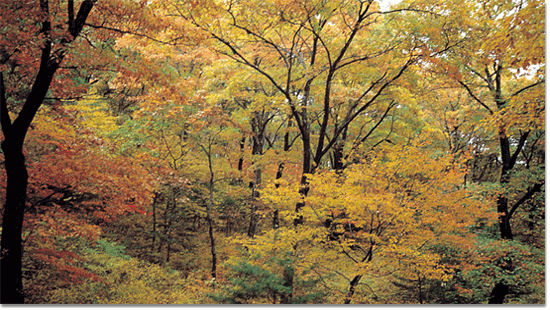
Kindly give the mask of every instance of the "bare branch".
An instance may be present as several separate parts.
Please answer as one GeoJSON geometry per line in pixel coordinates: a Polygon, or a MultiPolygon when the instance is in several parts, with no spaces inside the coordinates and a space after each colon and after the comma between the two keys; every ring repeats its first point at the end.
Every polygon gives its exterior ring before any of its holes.
{"type": "Polygon", "coordinates": [[[525,131],[527,132],[522,133],[519,140],[518,145],[513,155],[511,156],[510,161],[510,169],[515,165],[517,158],[518,157],[526,142],[528,135],[529,137],[530,131],[525,131]]]}
{"type": "Polygon", "coordinates": [[[104,29],[110,31],[117,32],[115,33],[134,35],[136,36],[145,38],[158,43],[169,45],[176,45],[178,40],[182,39],[180,37],[172,39],[168,41],[165,41],[159,40],[148,35],[128,30],[124,30],[106,26],[102,25],[96,25],[88,23],[85,23],[86,26],[96,29],[104,29]]]}
{"type": "Polygon", "coordinates": [[[477,97],[472,91],[468,85],[461,81],[458,81],[460,85],[462,85],[468,92],[470,96],[486,109],[490,112],[491,115],[494,114],[494,113],[490,107],[488,106],[477,97]]]}
{"type": "Polygon", "coordinates": [[[542,187],[545,183],[544,179],[541,183],[536,184],[529,189],[512,207],[507,215],[510,219],[514,213],[525,201],[529,199],[536,193],[541,191],[542,187]]]}
{"type": "Polygon", "coordinates": [[[545,83],[545,79],[544,79],[537,82],[527,86],[517,91],[509,97],[514,97],[527,90],[538,85],[545,83]]]}

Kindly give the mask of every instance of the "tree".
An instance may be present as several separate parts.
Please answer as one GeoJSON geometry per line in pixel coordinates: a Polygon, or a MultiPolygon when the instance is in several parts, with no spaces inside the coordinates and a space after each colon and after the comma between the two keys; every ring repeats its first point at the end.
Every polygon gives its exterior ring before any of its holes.
{"type": "MultiPolygon", "coordinates": [[[[428,59],[431,64],[426,68],[432,72],[437,72],[451,82],[443,85],[458,88],[469,98],[468,109],[463,104],[458,108],[466,112],[474,104],[478,106],[475,116],[482,122],[483,129],[492,132],[495,142],[488,142],[491,146],[496,144],[495,157],[500,171],[494,171],[493,175],[498,173],[497,182],[501,188],[496,204],[496,211],[499,217],[499,231],[501,239],[511,240],[515,237],[512,231],[513,216],[533,197],[542,190],[544,183],[538,170],[530,165],[528,174],[520,157],[531,158],[525,152],[529,140],[535,146],[543,134],[542,127],[544,116],[543,102],[544,76],[545,58],[543,50],[544,24],[541,13],[544,4],[539,1],[487,1],[463,3],[455,2],[438,3],[430,2],[418,3],[420,8],[432,10],[437,13],[414,25],[409,23],[411,32],[418,36],[424,36],[430,40],[429,48],[437,48],[443,44],[453,46],[447,53],[428,59]],[[430,33],[434,28],[440,31],[430,33]],[[481,111],[486,115],[479,117],[481,111]]],[[[509,283],[500,282],[492,289],[489,303],[503,303],[509,289],[509,283]]],[[[473,112],[463,115],[466,123],[472,124],[475,119],[467,120],[473,112]]],[[[488,145],[481,143],[483,149],[493,151],[488,145]]],[[[511,272],[513,266],[501,266],[511,272]]]]}
{"type": "MultiPolygon", "coordinates": [[[[326,251],[336,251],[340,260],[347,260],[348,264],[342,264],[339,272],[346,274],[353,273],[349,278],[349,289],[344,298],[344,303],[350,303],[362,278],[391,277],[402,277],[413,281],[428,280],[447,281],[453,270],[440,263],[441,257],[429,249],[433,244],[465,242],[462,238],[456,239],[455,233],[464,236],[469,234],[466,227],[487,216],[487,210],[480,208],[478,201],[470,198],[468,190],[461,186],[463,171],[451,154],[438,156],[422,149],[430,144],[426,141],[419,145],[386,147],[378,156],[372,155],[365,162],[346,169],[343,173],[322,173],[313,176],[312,187],[316,190],[308,199],[310,217],[323,224],[324,234],[319,233],[318,238],[324,238],[326,251]],[[321,219],[320,214],[327,214],[326,220],[321,219]]],[[[420,136],[425,139],[429,136],[427,131],[420,136]]]]}
{"type": "Polygon", "coordinates": [[[217,51],[253,70],[270,82],[282,95],[299,129],[303,143],[303,175],[311,173],[321,164],[321,160],[338,140],[343,131],[359,115],[373,105],[387,87],[400,77],[407,68],[414,63],[415,55],[405,46],[407,52],[398,56],[391,53],[403,44],[398,35],[378,48],[368,40],[378,40],[379,17],[392,12],[381,12],[375,2],[369,1],[365,3],[311,3],[291,2],[284,5],[268,4],[261,8],[252,3],[231,3],[226,7],[217,5],[209,17],[199,5],[189,15],[182,15],[221,43],[217,51]],[[391,58],[395,60],[381,72],[374,72],[354,87],[364,90],[356,93],[350,103],[335,102],[333,84],[360,68],[374,66],[391,58]],[[278,22],[265,24],[263,20],[246,19],[240,13],[249,10],[254,10],[278,22]],[[207,25],[211,17],[224,22],[227,34],[207,25]],[[331,110],[341,105],[345,106],[340,119],[332,119],[331,110]],[[312,140],[312,125],[319,119],[318,139],[312,140]],[[333,127],[334,136],[327,137],[329,126],[333,127]],[[343,36],[333,37],[336,31],[344,32],[343,36]],[[313,113],[320,113],[319,117],[311,118],[313,113]],[[230,31],[234,37],[227,36],[230,31]]]}
{"type": "Polygon", "coordinates": [[[28,176],[23,149],[26,136],[35,116],[44,103],[63,99],[78,98],[85,89],[84,84],[92,80],[89,69],[98,69],[93,65],[87,67],[86,63],[102,59],[106,61],[105,65],[116,63],[106,48],[118,34],[109,31],[117,29],[110,26],[119,22],[126,28],[123,32],[135,31],[135,26],[143,27],[151,10],[145,10],[143,5],[135,2],[103,2],[98,5],[96,0],[85,0],[76,4],[71,0],[61,3],[44,0],[36,4],[8,1],[0,6],[3,28],[1,39],[4,45],[0,51],[0,119],[3,135],[2,147],[7,175],[7,192],[3,215],[1,272],[2,284],[2,303],[23,303],[21,276],[21,232],[27,193],[28,176]],[[140,20],[140,23],[131,23],[131,19],[140,20]],[[90,14],[95,7],[98,14],[90,14]],[[106,44],[102,44],[106,38],[110,38],[106,44]],[[56,74],[60,75],[58,79],[53,79],[56,74]],[[117,15],[121,9],[124,14],[117,15]],[[97,28],[93,31],[87,31],[91,28],[97,28]],[[130,11],[136,14],[126,14],[130,11]]]}
{"type": "MultiPolygon", "coordinates": [[[[309,191],[307,176],[323,165],[323,159],[342,139],[351,123],[378,103],[385,92],[418,58],[414,51],[416,42],[406,41],[397,32],[384,36],[382,18],[393,11],[382,12],[375,1],[357,2],[312,2],[291,1],[280,3],[265,3],[260,6],[251,2],[228,3],[214,6],[210,3],[186,8],[183,4],[179,12],[183,18],[189,21],[218,41],[217,51],[252,70],[269,82],[281,95],[299,131],[302,144],[302,172],[300,194],[305,198],[309,191]],[[256,18],[247,18],[243,12],[252,12],[256,18]],[[346,85],[345,80],[351,80],[356,84],[346,85]],[[347,100],[339,99],[346,96],[351,99],[347,100]],[[218,21],[214,27],[212,20],[218,21]]],[[[297,202],[295,210],[296,214],[295,225],[299,225],[304,221],[300,211],[304,208],[304,202],[297,202]]],[[[340,165],[342,155],[336,154],[336,164],[340,165]]]]}
{"type": "MultiPolygon", "coordinates": [[[[88,272],[74,265],[81,258],[73,252],[71,241],[76,243],[79,239],[96,240],[100,235],[104,224],[126,213],[133,213],[132,207],[141,209],[148,201],[147,178],[144,178],[143,171],[130,159],[112,157],[108,153],[112,148],[112,144],[98,137],[95,132],[86,127],[75,106],[56,106],[43,106],[38,112],[28,133],[25,144],[26,166],[29,173],[25,214],[22,226],[22,234],[25,253],[22,263],[25,301],[34,303],[41,299],[46,300],[49,293],[48,288],[74,281],[80,277],[90,277],[88,272]],[[49,278],[42,278],[45,274],[50,274],[49,278]]],[[[0,202],[5,203],[6,175],[2,172],[0,179],[3,188],[0,202]]]]}
{"type": "MultiPolygon", "coordinates": [[[[543,44],[544,26],[540,13],[544,4],[538,1],[517,2],[511,1],[490,1],[481,3],[474,3],[467,13],[449,3],[450,13],[441,15],[444,30],[460,38],[460,42],[443,58],[434,59],[434,64],[446,70],[447,77],[456,82],[486,114],[485,123],[497,134],[500,163],[500,174],[498,182],[502,188],[497,200],[496,211],[499,215],[499,224],[500,238],[510,240],[514,238],[512,230],[512,218],[525,202],[542,190],[544,179],[536,178],[522,179],[515,176],[523,169],[520,158],[531,135],[541,136],[544,113],[543,105],[544,99],[543,91],[545,79],[542,73],[545,65],[543,44]],[[524,189],[520,191],[515,190],[517,182],[525,182],[524,189]],[[468,36],[464,36],[463,32],[467,30],[468,36]]],[[[505,283],[498,283],[491,292],[490,303],[503,303],[510,286],[505,283]]],[[[513,266],[503,266],[509,269],[513,266]]]]}
{"type": "MultiPolygon", "coordinates": [[[[3,18],[9,16],[15,20],[19,17],[21,21],[26,21],[29,16],[42,25],[40,29],[26,28],[27,33],[10,33],[16,37],[20,35],[27,36],[40,47],[41,56],[39,62],[34,60],[31,66],[37,66],[38,70],[35,76],[34,81],[23,105],[16,118],[12,121],[8,111],[8,107],[4,77],[4,72],[0,72],[0,120],[3,135],[2,148],[5,158],[5,166],[7,174],[7,195],[3,213],[1,249],[1,299],[3,303],[23,303],[21,271],[22,252],[21,237],[26,198],[28,175],[23,152],[23,144],[30,125],[40,107],[43,103],[54,76],[67,54],[70,45],[79,36],[90,13],[96,1],[87,0],[82,2],[76,16],[73,0],[67,3],[68,18],[65,20],[67,27],[61,26],[60,16],[52,15],[50,11],[58,9],[50,6],[48,1],[41,1],[39,7],[29,6],[17,11],[17,3],[9,2],[2,8],[3,18]],[[39,36],[30,36],[36,30],[39,36]],[[60,25],[63,30],[59,31],[60,25]]],[[[23,64],[28,54],[20,53],[16,46],[3,46],[1,64],[15,66],[23,64]]]]}

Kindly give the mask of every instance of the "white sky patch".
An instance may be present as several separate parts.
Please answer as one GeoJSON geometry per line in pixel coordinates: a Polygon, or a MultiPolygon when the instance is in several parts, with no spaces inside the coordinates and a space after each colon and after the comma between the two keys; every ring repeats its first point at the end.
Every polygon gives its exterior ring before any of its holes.
{"type": "Polygon", "coordinates": [[[388,10],[390,6],[398,3],[402,1],[403,0],[378,0],[379,5],[380,3],[380,8],[384,11],[388,10]]]}

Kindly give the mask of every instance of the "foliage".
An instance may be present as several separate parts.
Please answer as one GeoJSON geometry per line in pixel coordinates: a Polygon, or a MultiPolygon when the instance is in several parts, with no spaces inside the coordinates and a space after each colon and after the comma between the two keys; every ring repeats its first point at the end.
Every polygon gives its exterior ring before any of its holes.
{"type": "Polygon", "coordinates": [[[90,245],[79,249],[82,262],[86,269],[100,279],[99,281],[82,281],[66,287],[58,287],[51,292],[51,297],[45,302],[59,304],[105,304],[110,303],[126,304],[130,303],[145,304],[161,304],[168,303],[187,304],[200,302],[200,293],[190,296],[188,287],[199,283],[194,282],[190,276],[187,280],[177,271],[139,260],[126,255],[122,246],[99,239],[95,247],[90,245]]]}
{"type": "MultiPolygon", "coordinates": [[[[271,1],[85,1],[8,2],[0,4],[0,114],[3,169],[0,173],[0,201],[3,206],[3,226],[10,227],[10,209],[24,214],[21,229],[23,290],[26,303],[97,304],[295,303],[300,304],[480,304],[491,302],[530,304],[545,303],[545,108],[544,3],[538,0],[404,1],[390,6],[378,1],[275,0],[271,1]],[[76,34],[76,7],[94,6],[76,34]],[[29,177],[16,188],[23,199],[18,210],[13,202],[14,175],[29,177]],[[11,170],[14,157],[20,159],[18,174],[11,170]],[[32,89],[46,87],[37,100],[32,89]],[[20,119],[28,120],[28,128],[17,127],[20,119]],[[34,113],[25,112],[34,99],[34,113]]],[[[13,241],[13,228],[2,230],[2,243],[13,241]]],[[[8,245],[2,259],[10,257],[8,245]]]]}
{"type": "MultiPolygon", "coordinates": [[[[211,295],[214,301],[222,303],[239,304],[245,303],[276,304],[279,300],[279,296],[289,293],[289,287],[284,285],[285,278],[284,275],[293,271],[290,267],[295,262],[291,252],[272,252],[268,255],[263,257],[258,253],[241,250],[239,258],[232,258],[227,261],[224,267],[227,269],[222,280],[217,279],[213,279],[216,283],[216,294],[211,295]]],[[[310,270],[303,270],[299,282],[295,284],[295,288],[302,293],[294,295],[292,302],[298,304],[311,303],[318,304],[326,302],[327,298],[327,292],[318,288],[322,279],[310,270]]]]}

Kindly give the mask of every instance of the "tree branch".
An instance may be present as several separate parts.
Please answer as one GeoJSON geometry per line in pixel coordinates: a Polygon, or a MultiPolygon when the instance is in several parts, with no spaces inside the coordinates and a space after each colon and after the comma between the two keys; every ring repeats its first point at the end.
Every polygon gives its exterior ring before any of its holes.
{"type": "Polygon", "coordinates": [[[490,112],[491,115],[494,114],[494,113],[490,107],[489,107],[476,96],[475,95],[471,90],[468,85],[461,81],[458,81],[458,83],[462,85],[468,92],[470,96],[486,109],[490,112]]]}
{"type": "MultiPolygon", "coordinates": [[[[55,57],[52,57],[52,42],[47,39],[42,49],[40,64],[40,68],[34,82],[26,101],[18,116],[13,123],[14,134],[17,134],[16,139],[16,143],[22,146],[29,127],[37,112],[42,104],[51,84],[54,75],[64,58],[65,54],[63,48],[61,48],[53,53],[55,57]]],[[[78,36],[84,25],[85,21],[97,0],[84,0],[82,3],[75,21],[75,27],[71,33],[74,37],[78,36]]],[[[45,14],[48,14],[48,2],[45,0],[40,1],[41,8],[45,14]]],[[[48,37],[49,28],[51,28],[49,19],[43,22],[43,29],[48,37]]],[[[70,43],[65,38],[61,43],[63,44],[70,43]]]]}
{"type": "Polygon", "coordinates": [[[69,30],[72,36],[75,38],[79,35],[83,28],[87,19],[89,14],[93,8],[97,0],[84,0],[81,4],[78,12],[76,18],[73,23],[75,27],[70,27],[69,30]]]}
{"type": "Polygon", "coordinates": [[[527,131],[522,134],[518,143],[518,145],[513,155],[511,156],[510,161],[510,170],[515,165],[517,158],[518,157],[526,142],[528,135],[529,137],[530,131],[527,131]]]}
{"type": "Polygon", "coordinates": [[[531,198],[534,194],[541,191],[542,187],[545,183],[545,181],[541,181],[543,182],[536,184],[529,189],[524,195],[523,197],[522,197],[513,205],[508,214],[508,218],[511,218],[514,213],[519,207],[522,204],[527,200],[531,198]]]}
{"type": "Polygon", "coordinates": [[[545,83],[545,79],[542,80],[527,86],[517,91],[509,97],[513,97],[518,95],[524,91],[525,91],[540,84],[541,84],[545,83]]]}
{"type": "Polygon", "coordinates": [[[154,38],[148,35],[132,31],[119,29],[101,25],[96,25],[88,23],[85,23],[86,26],[96,29],[104,29],[110,31],[116,32],[122,34],[127,34],[134,35],[136,36],[145,38],[158,43],[170,45],[175,45],[176,43],[175,42],[179,40],[179,38],[175,38],[168,41],[162,41],[154,38]]]}
{"type": "Polygon", "coordinates": [[[12,133],[10,131],[12,123],[8,112],[6,99],[4,79],[3,76],[3,72],[0,72],[0,122],[3,134],[4,134],[4,138],[5,138],[12,133]]]}
{"type": "Polygon", "coordinates": [[[69,32],[72,34],[75,28],[75,24],[74,7],[74,0],[68,0],[68,20],[69,32]]]}
{"type": "Polygon", "coordinates": [[[399,105],[395,103],[395,100],[392,100],[378,122],[374,125],[366,135],[360,140],[355,142],[351,149],[353,149],[359,146],[359,144],[364,143],[370,136],[374,131],[385,119],[388,114],[392,108],[399,105]]]}

